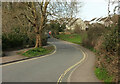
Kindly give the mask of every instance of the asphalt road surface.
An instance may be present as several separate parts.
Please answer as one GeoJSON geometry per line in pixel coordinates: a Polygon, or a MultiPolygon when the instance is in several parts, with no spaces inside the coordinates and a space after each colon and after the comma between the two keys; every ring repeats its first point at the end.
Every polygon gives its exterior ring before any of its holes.
{"type": "MultiPolygon", "coordinates": [[[[57,49],[56,48],[56,53],[52,55],[42,58],[35,59],[19,63],[15,63],[10,65],[4,66],[2,68],[2,74],[3,76],[2,81],[5,82],[57,82],[61,74],[65,72],[64,71],[79,61],[83,58],[83,54],[80,50],[76,48],[71,44],[69,44],[65,42],[59,40],[53,39],[49,39],[49,43],[50,42],[55,45],[57,49]]],[[[62,80],[65,82],[67,82],[67,80],[62,80]]]]}

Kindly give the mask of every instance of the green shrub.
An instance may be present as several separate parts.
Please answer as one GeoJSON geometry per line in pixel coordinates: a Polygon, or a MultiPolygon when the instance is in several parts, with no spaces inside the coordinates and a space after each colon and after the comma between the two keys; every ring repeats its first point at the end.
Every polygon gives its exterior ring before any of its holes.
{"type": "Polygon", "coordinates": [[[49,32],[50,29],[52,32],[53,37],[54,36],[59,34],[59,32],[64,32],[65,27],[66,28],[65,24],[62,24],[62,25],[57,22],[53,22],[55,21],[52,22],[46,26],[46,28],[49,32]]]}
{"type": "MultiPolygon", "coordinates": [[[[21,47],[26,47],[26,45],[32,46],[35,45],[35,38],[36,40],[34,32],[32,36],[32,33],[29,37],[28,34],[23,33],[19,33],[13,32],[8,34],[3,33],[2,36],[2,46],[3,50],[5,50],[9,48],[14,48],[19,47],[23,48],[21,47]]],[[[44,47],[47,43],[47,35],[46,37],[43,33],[42,38],[42,44],[44,47]]]]}
{"type": "Polygon", "coordinates": [[[105,36],[104,40],[103,45],[107,53],[108,52],[117,52],[118,46],[117,48],[118,44],[118,26],[114,26],[107,28],[109,29],[107,33],[104,34],[104,38],[105,36]]]}
{"type": "Polygon", "coordinates": [[[43,37],[42,40],[42,46],[48,45],[47,44],[47,37],[43,37]]]}
{"type": "Polygon", "coordinates": [[[106,30],[104,26],[99,24],[95,24],[93,27],[92,24],[89,28],[89,30],[87,32],[88,39],[87,37],[88,41],[87,39],[88,43],[87,41],[88,44],[85,44],[91,47],[94,47],[96,43],[100,36],[104,35],[103,34],[106,30]]]}
{"type": "Polygon", "coordinates": [[[95,75],[99,78],[97,79],[104,80],[104,82],[112,82],[112,76],[110,76],[108,75],[108,71],[104,68],[96,68],[95,71],[95,75]]]}
{"type": "Polygon", "coordinates": [[[69,34],[71,35],[63,34],[59,34],[61,35],[56,35],[57,38],[67,41],[78,44],[82,43],[82,40],[81,35],[77,34],[69,34]]]}
{"type": "Polygon", "coordinates": [[[30,40],[28,36],[26,34],[12,33],[7,34],[7,35],[3,33],[2,38],[2,46],[3,50],[6,50],[8,48],[23,47],[26,45],[30,45],[29,44],[31,45],[34,44],[34,39],[32,40],[30,40]]]}
{"type": "Polygon", "coordinates": [[[50,53],[52,50],[50,50],[40,47],[41,48],[37,48],[31,49],[26,52],[22,54],[23,56],[32,57],[43,55],[50,53]]]}

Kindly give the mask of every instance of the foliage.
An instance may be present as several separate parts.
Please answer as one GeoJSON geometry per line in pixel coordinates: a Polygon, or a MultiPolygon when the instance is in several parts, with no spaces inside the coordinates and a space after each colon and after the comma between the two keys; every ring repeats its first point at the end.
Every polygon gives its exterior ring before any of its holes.
{"type": "MultiPolygon", "coordinates": [[[[2,46],[3,50],[8,50],[6,49],[20,47],[21,48],[26,47],[30,47],[35,45],[35,37],[34,33],[27,34],[27,31],[26,33],[22,33],[10,32],[9,34],[3,33],[2,36],[2,46]]],[[[48,36],[44,35],[42,37],[42,44],[43,46],[47,45],[47,37],[48,36]]]]}
{"type": "Polygon", "coordinates": [[[113,24],[108,26],[109,27],[106,27],[103,25],[96,23],[92,23],[94,24],[89,25],[89,29],[86,31],[87,35],[87,37],[82,40],[82,44],[86,47],[95,52],[97,56],[96,63],[96,67],[97,67],[99,68],[97,69],[99,73],[100,74],[96,74],[98,78],[103,75],[104,76],[103,74],[105,74],[104,71],[105,73],[104,69],[107,70],[108,77],[110,75],[113,75],[113,78],[112,79],[110,78],[107,79],[103,77],[104,82],[105,81],[110,81],[108,80],[114,81],[118,81],[118,72],[117,74],[118,70],[118,54],[117,56],[118,50],[118,44],[119,46],[118,39],[118,25],[113,24]],[[102,69],[98,69],[101,67],[105,67],[104,68],[102,72],[101,70],[102,69]],[[101,71],[100,73],[99,71],[100,71],[101,71]]]}
{"type": "Polygon", "coordinates": [[[47,44],[47,42],[48,38],[46,34],[45,35],[45,30],[44,33],[42,35],[42,46],[48,45],[47,44]]]}
{"type": "MultiPolygon", "coordinates": [[[[27,14],[28,13],[31,11],[27,11],[25,4],[26,3],[21,3],[13,2],[15,3],[4,2],[2,5],[2,40],[3,50],[5,50],[9,48],[11,48],[22,47],[22,48],[27,46],[29,47],[35,45],[36,37],[34,30],[34,28],[27,19],[23,16],[20,14],[24,13],[25,10],[27,14]]],[[[42,44],[45,45],[47,44],[47,39],[45,35],[43,33],[42,35],[42,44]]],[[[45,31],[42,32],[44,33],[45,31]]]]}
{"type": "Polygon", "coordinates": [[[52,31],[52,35],[54,36],[59,34],[59,32],[64,32],[65,27],[66,28],[65,24],[62,24],[62,25],[57,22],[51,22],[48,26],[47,24],[47,29],[52,31]]]}
{"type": "Polygon", "coordinates": [[[77,34],[71,34],[69,35],[62,34],[55,36],[60,39],[74,43],[78,44],[82,43],[82,40],[81,35],[77,34]]]}
{"type": "Polygon", "coordinates": [[[80,27],[80,25],[76,24],[75,26],[75,30],[74,28],[73,33],[80,34],[82,31],[80,27]]]}
{"type": "Polygon", "coordinates": [[[25,47],[25,45],[34,45],[35,41],[33,38],[32,40],[25,34],[21,34],[17,33],[19,34],[14,33],[10,33],[8,34],[3,34],[2,37],[2,46],[3,50],[5,50],[9,48],[23,47],[25,47]]]}
{"type": "Polygon", "coordinates": [[[104,26],[105,25],[97,24],[91,24],[93,25],[89,26],[89,28],[87,32],[87,38],[83,40],[86,42],[83,42],[83,44],[89,47],[93,47],[94,48],[97,41],[98,41],[99,37],[103,35],[103,34],[106,30],[104,26]]]}
{"type": "Polygon", "coordinates": [[[112,76],[110,76],[108,75],[108,71],[104,68],[96,68],[95,71],[95,75],[99,78],[97,79],[104,80],[104,82],[112,82],[112,76]]]}
{"type": "MultiPolygon", "coordinates": [[[[46,42],[46,39],[42,36],[44,32],[42,31],[45,29],[46,29],[47,22],[49,18],[54,17],[53,19],[58,19],[66,17],[71,17],[77,13],[78,9],[78,3],[76,2],[70,2],[62,3],[56,2],[54,3],[50,1],[43,1],[41,2],[26,2],[28,3],[21,2],[17,3],[17,2],[12,3],[10,2],[4,2],[2,5],[3,14],[2,18],[3,32],[6,33],[10,33],[12,29],[12,28],[16,27],[16,28],[20,27],[20,29],[16,29],[17,33],[22,32],[23,34],[24,30],[26,34],[28,30],[27,28],[29,28],[30,32],[35,33],[34,35],[36,36],[35,39],[36,37],[35,47],[41,47],[43,43],[45,46],[46,42]],[[32,31],[31,29],[32,26],[32,31]]],[[[65,25],[63,25],[59,26],[61,25],[57,23],[53,25],[52,24],[53,31],[54,29],[53,34],[59,34],[57,33],[63,31],[63,27],[65,27],[65,25]]]]}
{"type": "Polygon", "coordinates": [[[113,53],[117,52],[118,47],[117,49],[118,43],[118,26],[111,26],[113,27],[109,27],[108,30],[104,35],[104,40],[103,44],[106,51],[107,52],[115,52],[113,53]]]}
{"type": "Polygon", "coordinates": [[[22,54],[23,56],[32,57],[43,55],[50,53],[52,50],[45,49],[45,48],[40,47],[38,48],[31,49],[22,54]]]}
{"type": "Polygon", "coordinates": [[[96,67],[97,67],[95,71],[96,76],[101,80],[104,80],[104,82],[113,82],[118,81],[117,76],[118,78],[118,54],[117,56],[118,48],[118,26],[112,25],[108,27],[103,26],[105,25],[97,24],[94,24],[90,25],[88,30],[84,32],[82,31],[81,30],[80,34],[79,34],[63,35],[65,34],[57,35],[56,37],[63,40],[75,43],[81,44],[81,43],[86,47],[90,49],[91,51],[95,52],[97,56],[96,63],[96,67]],[[75,35],[79,36],[80,37],[76,37],[75,35]],[[103,68],[100,67],[105,67],[103,68]]]}

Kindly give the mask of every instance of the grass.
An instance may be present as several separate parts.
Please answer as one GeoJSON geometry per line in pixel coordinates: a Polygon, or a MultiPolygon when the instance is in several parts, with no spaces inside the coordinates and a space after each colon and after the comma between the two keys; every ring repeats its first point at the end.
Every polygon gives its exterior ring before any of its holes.
{"type": "MultiPolygon", "coordinates": [[[[82,35],[78,34],[72,34],[68,35],[64,34],[59,34],[61,35],[57,35],[56,38],[70,42],[78,44],[81,44],[82,43],[82,39],[86,38],[88,36],[85,34],[82,35]]],[[[108,71],[104,68],[96,68],[95,70],[95,74],[98,78],[98,79],[102,80],[106,83],[108,83],[112,82],[113,77],[108,75],[108,71]]],[[[87,48],[96,53],[99,52],[97,51],[92,47],[84,46],[87,48]]]]}
{"type": "Polygon", "coordinates": [[[94,47],[84,46],[87,48],[92,51],[96,53],[97,52],[96,49],[92,48],[94,47]]]}
{"type": "Polygon", "coordinates": [[[71,35],[67,34],[59,34],[61,35],[57,35],[56,37],[62,40],[63,40],[74,43],[78,44],[82,43],[82,39],[81,35],[77,34],[69,34],[71,35]]]}
{"type": "Polygon", "coordinates": [[[46,48],[42,48],[42,47],[31,49],[25,52],[19,52],[17,53],[27,57],[34,57],[42,55],[45,55],[53,51],[54,49],[54,47],[53,46],[49,46],[49,49],[48,47],[46,48]]]}
{"type": "Polygon", "coordinates": [[[114,77],[108,75],[108,73],[106,69],[102,68],[96,68],[95,70],[95,74],[98,78],[98,79],[102,80],[106,83],[108,83],[112,82],[112,78],[114,77]]]}
{"type": "MultiPolygon", "coordinates": [[[[57,38],[63,40],[74,43],[79,44],[83,43],[82,42],[82,39],[86,38],[88,36],[84,33],[82,34],[61,34],[56,36],[57,38]]],[[[94,52],[98,52],[94,49],[95,48],[84,46],[94,52]]]]}

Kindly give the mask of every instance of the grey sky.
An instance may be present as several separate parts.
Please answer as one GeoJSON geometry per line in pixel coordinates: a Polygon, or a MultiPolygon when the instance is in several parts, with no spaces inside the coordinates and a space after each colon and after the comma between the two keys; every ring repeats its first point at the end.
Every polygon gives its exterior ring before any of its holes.
{"type": "MultiPolygon", "coordinates": [[[[77,17],[79,17],[83,19],[84,20],[90,20],[96,17],[100,18],[98,17],[104,17],[108,15],[108,10],[107,12],[108,8],[108,4],[107,0],[81,0],[79,1],[83,2],[83,7],[81,9],[80,13],[78,13],[77,17]]],[[[110,8],[110,12],[111,10],[110,14],[114,13],[113,12],[113,9],[116,4],[115,5],[111,5],[110,8]]]]}

